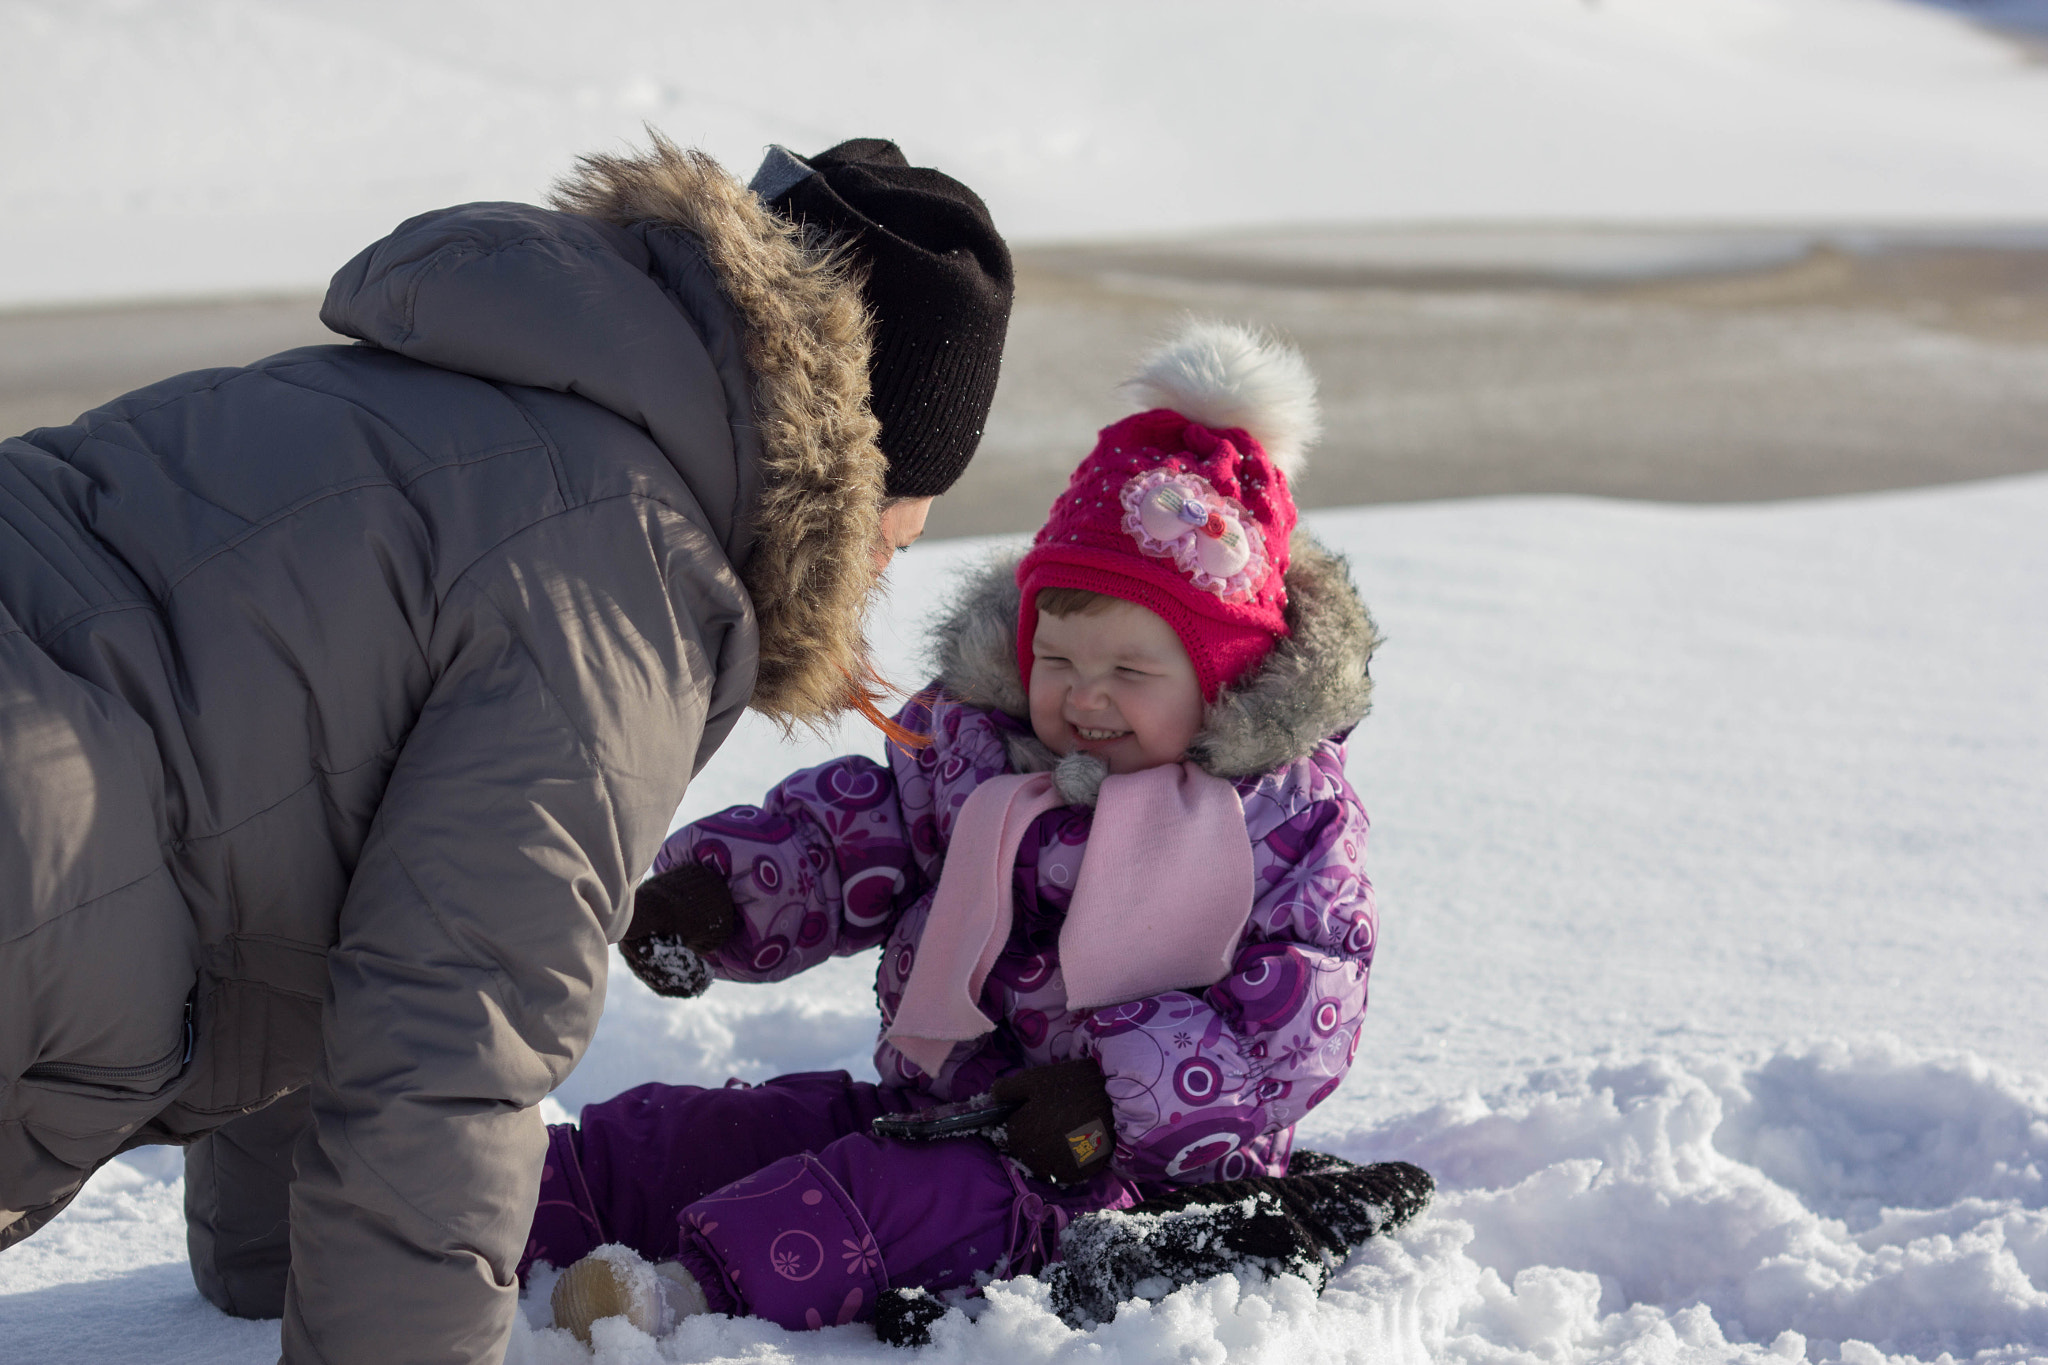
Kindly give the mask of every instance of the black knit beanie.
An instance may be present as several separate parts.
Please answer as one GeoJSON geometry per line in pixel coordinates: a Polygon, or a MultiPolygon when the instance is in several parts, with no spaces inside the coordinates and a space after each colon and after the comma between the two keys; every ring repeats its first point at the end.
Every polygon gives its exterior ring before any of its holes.
{"type": "Polygon", "coordinates": [[[1011,256],[978,195],[938,170],[910,166],[895,143],[880,139],[854,139],[808,159],[772,147],[751,187],[776,212],[844,244],[865,276],[863,293],[876,322],[870,374],[872,410],[880,423],[880,445],[889,462],[884,491],[891,496],[919,497],[944,493],[964,471],[979,442],[994,393],[1013,295],[1011,256]]]}

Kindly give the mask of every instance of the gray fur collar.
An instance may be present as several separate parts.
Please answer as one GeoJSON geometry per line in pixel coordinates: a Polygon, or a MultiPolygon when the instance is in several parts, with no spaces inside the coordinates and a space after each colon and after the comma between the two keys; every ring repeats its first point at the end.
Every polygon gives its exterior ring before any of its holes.
{"type": "MultiPolygon", "coordinates": [[[[1346,562],[1299,529],[1290,543],[1287,619],[1293,634],[1280,641],[1257,672],[1239,686],[1225,690],[1209,708],[1190,755],[1207,772],[1231,780],[1261,774],[1307,756],[1323,739],[1356,725],[1369,710],[1372,684],[1367,665],[1380,637],[1350,578],[1346,562]]],[[[939,682],[957,699],[1028,720],[1028,703],[1018,666],[1015,640],[1020,597],[1015,571],[1022,549],[995,556],[968,578],[953,611],[933,628],[930,654],[939,682]]],[[[1101,779],[1099,762],[1078,755],[1059,760],[1028,734],[1011,741],[1011,759],[1019,771],[1053,771],[1061,791],[1073,800],[1091,803],[1101,779]]]]}

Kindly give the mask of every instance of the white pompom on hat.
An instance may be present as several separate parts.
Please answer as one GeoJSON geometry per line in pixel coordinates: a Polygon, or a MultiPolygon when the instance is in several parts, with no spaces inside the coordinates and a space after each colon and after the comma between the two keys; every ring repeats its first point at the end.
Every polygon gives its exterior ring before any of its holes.
{"type": "Polygon", "coordinates": [[[1316,379],[1299,351],[1276,338],[1244,326],[1217,321],[1194,321],[1146,357],[1122,389],[1143,409],[1168,408],[1211,429],[1243,429],[1258,442],[1275,465],[1292,480],[1299,479],[1309,449],[1322,433],[1316,379]]]}

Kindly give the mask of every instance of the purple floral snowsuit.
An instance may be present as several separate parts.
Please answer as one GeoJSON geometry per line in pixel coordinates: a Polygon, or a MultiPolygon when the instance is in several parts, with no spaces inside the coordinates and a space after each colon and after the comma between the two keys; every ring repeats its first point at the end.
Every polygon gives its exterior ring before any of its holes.
{"type": "MultiPolygon", "coordinates": [[[[1091,1011],[1068,1011],[1057,954],[1058,934],[1089,838],[1092,810],[1072,805],[1044,813],[1027,833],[1016,861],[1014,927],[978,1002],[995,1030],[955,1049],[936,1077],[927,1077],[884,1040],[875,1054],[881,1087],[838,1074],[789,1077],[745,1090],[647,1085],[583,1111],[581,1127],[557,1126],[529,1256],[564,1265],[603,1240],[625,1241],[650,1256],[680,1258],[705,1286],[715,1308],[803,1327],[867,1317],[880,1290],[893,1286],[951,1287],[981,1272],[1022,1273],[1042,1266],[1069,1216],[1129,1204],[1167,1186],[1285,1171],[1295,1122],[1339,1085],[1357,1048],[1376,933],[1372,892],[1362,870],[1367,818],[1344,773],[1341,740],[1328,738],[1299,761],[1238,783],[1254,854],[1255,903],[1228,976],[1203,990],[1175,991],[1091,1011]],[[1114,1106],[1117,1146],[1108,1174],[1068,1190],[1038,1181],[978,1138],[916,1145],[875,1140],[865,1128],[875,1114],[975,1096],[1005,1073],[1086,1055],[1098,1061],[1114,1106]]],[[[1011,771],[1005,737],[1029,732],[1009,715],[940,699],[932,709],[914,701],[899,718],[935,741],[916,753],[891,749],[889,766],[850,756],[788,777],[758,807],[738,806],[676,831],[658,855],[656,873],[692,860],[724,873],[742,919],[737,936],[708,961],[720,979],[778,981],[832,957],[884,945],[876,987],[887,1029],[911,969],[958,811],[981,781],[1011,771]]],[[[1092,856],[1145,857],[1145,849],[1096,849],[1092,856]]]]}

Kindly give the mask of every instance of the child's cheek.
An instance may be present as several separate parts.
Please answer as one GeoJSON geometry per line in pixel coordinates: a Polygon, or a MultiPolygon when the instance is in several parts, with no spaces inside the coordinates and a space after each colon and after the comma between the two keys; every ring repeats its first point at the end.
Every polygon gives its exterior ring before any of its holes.
{"type": "Polygon", "coordinates": [[[1065,754],[1066,730],[1060,716],[1059,693],[1054,689],[1040,686],[1038,670],[1034,670],[1033,682],[1029,696],[1029,711],[1034,735],[1054,753],[1065,754]]]}

